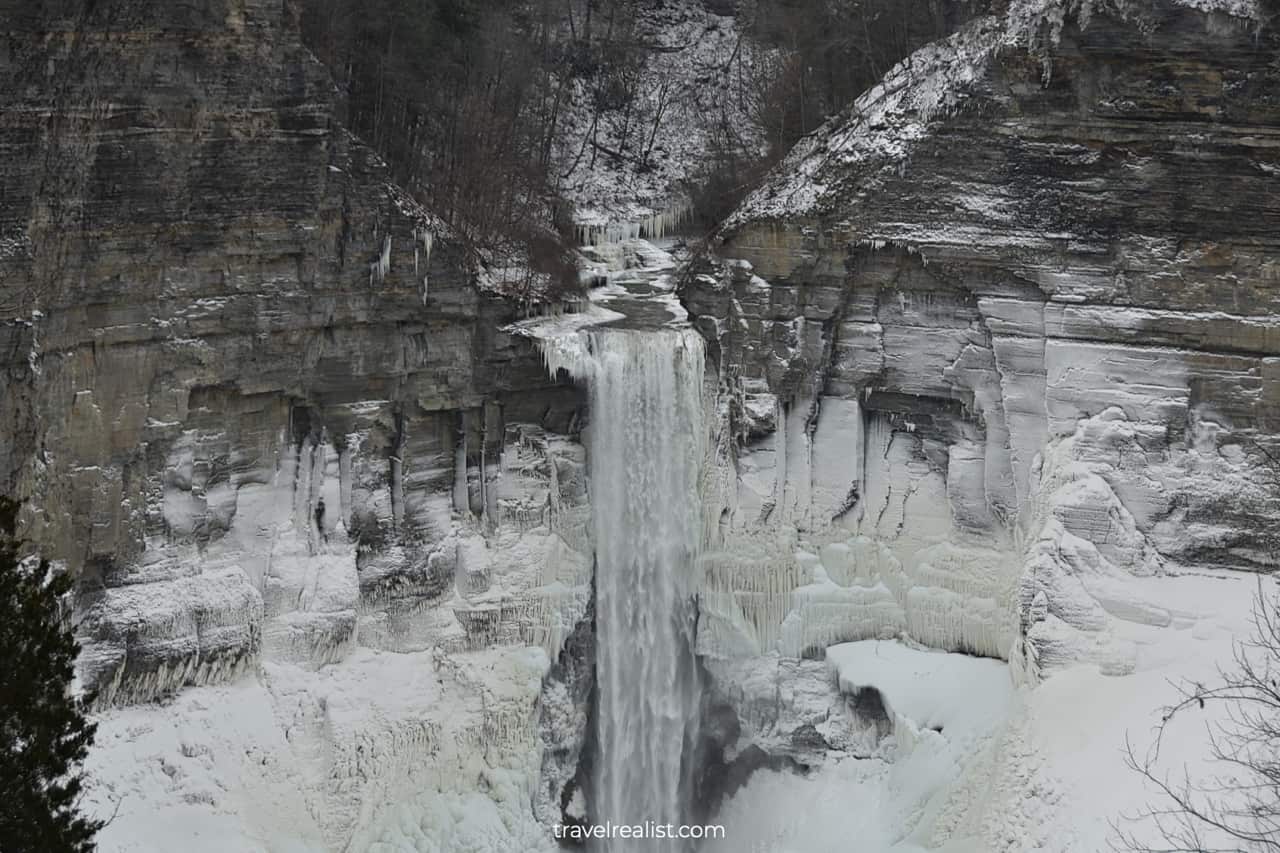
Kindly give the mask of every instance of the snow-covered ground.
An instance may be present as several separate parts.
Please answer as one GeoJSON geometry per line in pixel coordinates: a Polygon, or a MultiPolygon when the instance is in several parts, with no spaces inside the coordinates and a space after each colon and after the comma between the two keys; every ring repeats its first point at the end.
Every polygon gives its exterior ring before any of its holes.
{"type": "MultiPolygon", "coordinates": [[[[1138,648],[1136,669],[1125,675],[1107,675],[1097,663],[1082,663],[1062,669],[1038,685],[1016,685],[1009,667],[998,661],[912,648],[900,643],[869,640],[828,648],[828,667],[845,695],[867,686],[879,690],[895,732],[872,758],[844,757],[805,776],[762,771],[728,802],[717,821],[726,827],[726,839],[706,846],[707,853],[722,851],[909,853],[927,850],[967,853],[1103,851],[1114,838],[1113,822],[1141,835],[1152,827],[1124,819],[1160,802],[1139,774],[1125,767],[1126,736],[1141,755],[1151,743],[1164,706],[1177,700],[1176,684],[1188,681],[1213,682],[1219,665],[1229,664],[1234,642],[1249,636],[1251,605],[1257,590],[1254,579],[1236,572],[1136,579],[1148,601],[1174,616],[1165,627],[1122,620],[1114,630],[1138,648]]],[[[1207,767],[1207,722],[1224,719],[1225,708],[1211,705],[1181,712],[1163,738],[1160,767],[1178,777],[1186,765],[1194,778],[1207,767]]]]}
{"type": "Polygon", "coordinates": [[[88,810],[111,820],[98,839],[103,853],[182,850],[186,853],[296,853],[337,849],[334,839],[351,838],[345,849],[364,851],[478,851],[550,848],[549,833],[535,821],[530,807],[538,778],[537,701],[549,660],[541,648],[532,647],[453,654],[425,652],[406,654],[362,649],[343,661],[314,672],[288,664],[270,664],[232,684],[192,688],[165,702],[111,710],[100,716],[97,742],[87,766],[92,784],[88,810]]]}

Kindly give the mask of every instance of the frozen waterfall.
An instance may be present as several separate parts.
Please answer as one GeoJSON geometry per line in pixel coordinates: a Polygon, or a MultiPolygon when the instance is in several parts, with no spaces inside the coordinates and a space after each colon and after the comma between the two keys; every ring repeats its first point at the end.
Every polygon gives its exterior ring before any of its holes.
{"type": "MultiPolygon", "coordinates": [[[[665,328],[645,331],[599,328],[542,341],[551,373],[563,368],[588,386],[590,404],[589,451],[591,496],[597,554],[598,754],[591,794],[593,819],[600,824],[680,824],[685,816],[682,757],[696,717],[698,695],[693,645],[695,621],[693,568],[703,538],[698,485],[704,452],[702,385],[704,343],[693,329],[665,328]]],[[[677,842],[614,838],[599,845],[608,852],[677,850],[677,842]]]]}

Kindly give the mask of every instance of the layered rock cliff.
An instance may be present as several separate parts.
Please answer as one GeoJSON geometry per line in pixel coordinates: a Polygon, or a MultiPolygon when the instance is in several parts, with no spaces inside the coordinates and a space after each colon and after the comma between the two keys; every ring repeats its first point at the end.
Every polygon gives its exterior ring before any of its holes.
{"type": "MultiPolygon", "coordinates": [[[[505,331],[517,309],[490,292],[449,230],[393,183],[376,155],[342,128],[342,98],[299,40],[290,2],[131,3],[4,4],[0,149],[0,489],[27,499],[24,534],[77,577],[83,678],[101,708],[92,804],[122,819],[105,830],[105,849],[126,849],[140,826],[173,828],[156,846],[305,849],[546,849],[547,825],[581,812],[593,681],[592,566],[581,389],[552,382],[529,341],[505,331]]],[[[894,721],[875,690],[822,658],[831,644],[882,636],[1005,660],[1029,684],[1081,660],[1109,676],[1127,674],[1155,631],[1210,636],[1215,615],[1152,593],[1190,573],[1273,571],[1280,506],[1280,268],[1280,42],[1251,3],[1228,0],[1086,3],[1023,0],[912,56],[842,116],[807,139],[726,225],[721,268],[690,280],[682,299],[708,344],[714,447],[702,511],[714,532],[700,563],[697,644],[708,690],[696,762],[708,811],[757,768],[812,767],[842,756],[879,755],[894,721]]],[[[1003,808],[982,849],[1029,850],[1029,833],[1007,821],[1052,826],[1043,813],[1013,807],[1035,770],[1017,744],[985,742],[958,772],[993,777],[993,791],[941,792],[920,835],[940,843],[1003,808]]]]}
{"type": "MultiPolygon", "coordinates": [[[[493,767],[517,767],[514,785],[532,788],[539,774],[538,676],[587,611],[591,563],[577,391],[549,379],[529,342],[498,331],[517,316],[516,307],[485,291],[469,258],[442,225],[397,187],[376,155],[342,128],[342,102],[326,70],[302,47],[293,3],[215,0],[193,4],[150,2],[3,4],[0,158],[0,490],[27,499],[24,532],[34,546],[77,576],[82,680],[102,707],[145,701],[256,670],[224,718],[191,711],[204,733],[175,753],[161,733],[170,718],[103,717],[104,811],[123,800],[125,813],[197,802],[212,777],[232,799],[213,810],[250,815],[253,798],[289,798],[275,818],[317,844],[342,845],[400,800],[385,788],[434,757],[439,791],[493,767]],[[241,711],[276,771],[261,785],[234,732],[241,711]],[[147,763],[111,759],[115,746],[181,764],[165,786],[149,788],[147,763]],[[345,664],[310,683],[295,675],[331,663],[345,664]],[[520,647],[542,647],[541,664],[520,647]]],[[[247,817],[228,830],[231,841],[255,822],[247,817]]]]}
{"type": "MultiPolygon", "coordinates": [[[[691,278],[683,299],[710,343],[720,381],[720,550],[707,559],[699,642],[723,695],[743,708],[744,732],[761,697],[783,695],[789,656],[816,655],[835,642],[899,635],[932,647],[1003,657],[1031,682],[1063,665],[1087,660],[1111,675],[1132,671],[1143,652],[1115,626],[1188,627],[1186,615],[1149,599],[1141,580],[1209,570],[1274,571],[1280,503],[1280,266],[1280,41],[1251,4],[1173,2],[1097,4],[1016,3],[907,59],[843,115],[806,139],[732,218],[720,236],[725,269],[691,278]]],[[[774,717],[757,742],[824,723],[830,712],[818,702],[805,714],[774,717]]]]}

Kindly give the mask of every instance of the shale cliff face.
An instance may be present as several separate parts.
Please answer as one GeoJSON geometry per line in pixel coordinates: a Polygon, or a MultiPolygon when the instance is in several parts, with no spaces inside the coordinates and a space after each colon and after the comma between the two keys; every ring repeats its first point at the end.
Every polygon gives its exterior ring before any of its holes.
{"type": "Polygon", "coordinates": [[[325,69],[300,45],[293,3],[224,0],[184,3],[3,4],[0,110],[0,491],[26,498],[25,535],[78,576],[83,679],[104,706],[151,699],[187,685],[222,681],[247,668],[288,664],[305,669],[378,651],[433,653],[403,666],[431,674],[455,705],[420,690],[403,708],[363,682],[384,663],[348,667],[349,689],[376,697],[358,714],[289,689],[289,716],[314,734],[310,757],[333,771],[310,775],[324,841],[341,845],[357,823],[363,791],[420,756],[496,732],[537,775],[537,692],[500,651],[518,644],[541,645],[553,659],[585,611],[590,591],[583,450],[576,442],[579,395],[550,381],[529,342],[497,330],[517,317],[512,306],[485,292],[449,232],[391,183],[379,158],[341,128],[341,101],[325,69]],[[498,649],[482,668],[502,675],[467,676],[469,650],[498,649]]]}
{"type": "Polygon", "coordinates": [[[751,656],[775,649],[794,656],[841,641],[901,633],[929,645],[1008,658],[1032,679],[1065,661],[1091,660],[1116,673],[1131,669],[1137,649],[1111,636],[1115,619],[1169,626],[1177,616],[1144,602],[1129,582],[1136,578],[1203,568],[1272,571],[1278,563],[1275,533],[1280,514],[1280,119],[1280,42],[1249,4],[1181,3],[1070,4],[1014,2],[1006,17],[989,17],[909,58],[843,116],[809,137],[733,217],[723,233],[724,274],[700,276],[686,291],[685,301],[713,348],[721,381],[721,543],[705,579],[700,648],[741,682],[751,656]]]}

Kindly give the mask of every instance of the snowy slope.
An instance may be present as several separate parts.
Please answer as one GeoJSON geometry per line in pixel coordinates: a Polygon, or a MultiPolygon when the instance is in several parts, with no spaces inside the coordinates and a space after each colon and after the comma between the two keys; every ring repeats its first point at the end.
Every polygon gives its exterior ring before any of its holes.
{"type": "Polygon", "coordinates": [[[723,231],[731,231],[751,221],[815,215],[833,203],[841,181],[851,174],[860,176],[902,161],[908,155],[912,142],[924,136],[933,117],[956,108],[965,95],[966,88],[981,77],[993,51],[1007,40],[1000,20],[988,17],[975,20],[947,39],[924,46],[892,68],[879,84],[860,96],[846,113],[835,117],[800,141],[758,189],[754,190],[724,224],[723,231]]]}
{"type": "Polygon", "coordinates": [[[636,102],[625,114],[630,120],[607,114],[597,123],[588,88],[579,81],[559,137],[557,156],[562,165],[562,193],[577,206],[575,214],[587,243],[613,225],[622,236],[658,238],[687,215],[684,183],[697,173],[708,150],[709,126],[723,110],[741,134],[751,125],[744,118],[751,105],[742,100],[734,79],[769,58],[738,31],[735,16],[712,13],[701,0],[677,0],[670,2],[638,5],[636,40],[647,45],[634,87],[636,102]],[[620,152],[625,141],[627,154],[621,159],[606,152],[620,152]],[[643,233],[625,228],[647,223],[643,233]]]}
{"type": "Polygon", "coordinates": [[[386,851],[549,849],[546,829],[535,822],[529,807],[540,776],[536,705],[548,661],[537,648],[455,654],[363,651],[316,673],[286,664],[268,664],[260,673],[229,684],[191,689],[162,704],[115,709],[99,717],[98,743],[87,765],[92,785],[88,805],[94,813],[114,817],[99,838],[103,853],[184,849],[193,853],[291,853],[335,849],[386,851]]]}
{"type": "MultiPolygon", "coordinates": [[[[1049,55],[1069,21],[1087,28],[1092,16],[1107,13],[1129,18],[1140,18],[1146,7],[1129,0],[1013,0],[1003,17],[990,16],[976,19],[945,40],[922,47],[888,71],[879,85],[862,94],[844,114],[838,115],[800,141],[785,158],[724,223],[721,231],[729,233],[753,222],[817,216],[850,206],[867,190],[863,185],[881,170],[897,170],[908,164],[914,143],[926,137],[935,121],[964,108],[971,90],[981,83],[997,52],[1027,50],[1044,57],[1046,77],[1051,71],[1049,55]]],[[[1246,26],[1256,25],[1260,14],[1255,0],[1168,0],[1172,4],[1224,16],[1246,26]]]]}

